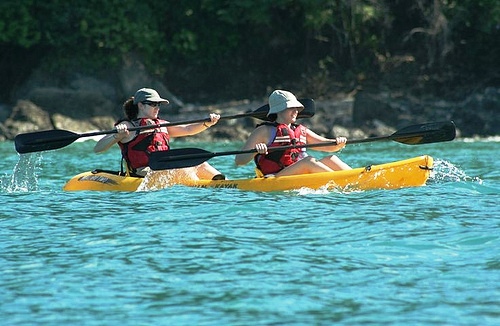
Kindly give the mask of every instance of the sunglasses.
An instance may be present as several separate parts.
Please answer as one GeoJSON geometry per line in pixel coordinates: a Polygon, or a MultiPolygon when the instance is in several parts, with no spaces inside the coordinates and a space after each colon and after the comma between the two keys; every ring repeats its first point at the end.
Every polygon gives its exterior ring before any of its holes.
{"type": "Polygon", "coordinates": [[[152,107],[158,107],[162,104],[158,102],[153,102],[143,101],[145,102],[140,102],[146,105],[148,105],[152,107]]]}

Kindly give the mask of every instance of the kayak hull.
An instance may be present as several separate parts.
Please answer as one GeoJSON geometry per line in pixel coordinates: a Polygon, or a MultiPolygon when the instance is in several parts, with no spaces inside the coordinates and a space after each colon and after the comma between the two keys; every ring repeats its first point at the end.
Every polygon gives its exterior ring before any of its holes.
{"type": "Polygon", "coordinates": [[[386,189],[396,189],[400,188],[425,185],[431,171],[433,162],[431,157],[427,156],[421,158],[411,159],[378,165],[372,165],[365,167],[351,170],[299,175],[279,177],[257,178],[241,180],[221,180],[217,181],[205,180],[188,181],[185,185],[189,186],[200,187],[230,188],[253,191],[283,191],[303,188],[333,190],[363,190],[386,189]]]}
{"type": "MultiPolygon", "coordinates": [[[[429,178],[433,165],[433,158],[427,155],[409,159],[357,168],[349,170],[290,176],[246,179],[236,180],[199,180],[185,179],[180,182],[154,185],[153,189],[160,189],[177,184],[191,187],[210,188],[223,188],[267,192],[293,190],[303,188],[348,191],[386,189],[394,189],[423,186],[429,178]]],[[[145,178],[123,176],[103,171],[90,171],[79,174],[67,182],[63,189],[67,191],[85,190],[90,191],[135,191],[140,189],[145,178]]]]}
{"type": "Polygon", "coordinates": [[[138,189],[143,181],[143,178],[137,177],[123,176],[111,171],[95,170],[81,173],[75,176],[67,182],[63,188],[66,191],[86,191],[84,190],[93,191],[121,191],[132,192],[138,189]]]}

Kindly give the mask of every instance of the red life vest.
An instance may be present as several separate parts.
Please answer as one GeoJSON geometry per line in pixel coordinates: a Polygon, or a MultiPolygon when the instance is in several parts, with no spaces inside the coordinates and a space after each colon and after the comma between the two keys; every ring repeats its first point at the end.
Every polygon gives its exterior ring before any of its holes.
{"type": "MultiPolygon", "coordinates": [[[[286,167],[298,161],[304,157],[306,148],[290,148],[292,149],[270,151],[267,155],[259,154],[255,156],[255,161],[256,165],[265,175],[277,173],[286,167]]],[[[289,128],[287,124],[268,123],[262,123],[264,124],[271,125],[276,127],[276,134],[270,141],[268,144],[268,148],[273,147],[295,145],[302,145],[306,144],[306,132],[307,128],[301,125],[292,124],[289,128]]]]}
{"type": "MultiPolygon", "coordinates": [[[[127,143],[118,143],[121,149],[123,158],[124,158],[132,172],[139,168],[148,166],[149,160],[149,154],[156,151],[165,151],[169,150],[169,141],[170,137],[166,127],[142,130],[137,130],[136,137],[127,143]]],[[[142,118],[130,122],[135,126],[156,125],[166,123],[166,121],[158,119],[152,119],[142,118]]]]}

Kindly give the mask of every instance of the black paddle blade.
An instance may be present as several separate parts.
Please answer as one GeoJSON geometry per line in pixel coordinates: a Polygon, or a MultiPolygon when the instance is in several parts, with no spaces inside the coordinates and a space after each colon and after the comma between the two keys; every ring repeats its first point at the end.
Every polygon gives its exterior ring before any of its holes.
{"type": "Polygon", "coordinates": [[[149,167],[153,170],[162,170],[184,168],[189,167],[196,166],[217,155],[217,154],[206,151],[202,149],[194,148],[183,148],[179,149],[175,149],[164,151],[152,152],[149,156],[149,167]]]}
{"type": "Polygon", "coordinates": [[[15,137],[15,148],[18,153],[28,153],[56,149],[64,147],[70,144],[80,137],[80,135],[64,130],[47,130],[43,131],[30,133],[20,134],[15,137]]]}
{"type": "Polygon", "coordinates": [[[413,145],[425,144],[455,140],[456,134],[456,128],[453,121],[447,121],[445,122],[435,122],[409,126],[399,130],[390,136],[390,139],[404,144],[413,145]]]}
{"type": "Polygon", "coordinates": [[[315,103],[313,99],[299,99],[299,103],[300,102],[304,105],[304,109],[299,113],[297,117],[298,119],[303,118],[310,118],[314,116],[315,112],[315,103]]]}
{"type": "MultiPolygon", "coordinates": [[[[304,99],[300,99],[297,101],[301,102],[304,107],[304,109],[298,114],[297,119],[304,118],[310,118],[314,116],[315,112],[315,103],[313,99],[308,98],[304,99]]],[[[252,117],[265,121],[274,121],[276,117],[272,115],[270,116],[267,115],[270,109],[268,104],[262,106],[253,112],[252,117]]]]}

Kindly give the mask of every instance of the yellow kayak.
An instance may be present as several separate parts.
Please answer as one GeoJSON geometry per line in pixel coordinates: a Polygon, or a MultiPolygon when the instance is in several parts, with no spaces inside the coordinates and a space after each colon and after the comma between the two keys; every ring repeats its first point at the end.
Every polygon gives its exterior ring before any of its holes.
{"type": "Polygon", "coordinates": [[[433,158],[427,155],[423,155],[409,159],[381,164],[371,165],[350,170],[279,177],[256,178],[233,180],[194,180],[188,177],[174,181],[168,178],[156,177],[152,178],[148,175],[144,178],[117,175],[118,173],[107,171],[97,170],[85,172],[75,176],[67,182],[63,189],[67,191],[122,191],[155,190],[161,189],[178,184],[191,187],[212,188],[226,188],[250,191],[283,191],[303,188],[347,191],[360,190],[390,189],[423,186],[429,178],[433,165],[433,158]]]}

